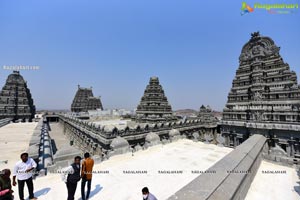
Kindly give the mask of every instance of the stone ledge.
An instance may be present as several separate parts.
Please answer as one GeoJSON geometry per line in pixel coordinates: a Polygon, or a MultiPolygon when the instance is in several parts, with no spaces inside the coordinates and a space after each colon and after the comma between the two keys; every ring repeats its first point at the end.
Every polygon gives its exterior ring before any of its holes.
{"type": "Polygon", "coordinates": [[[199,200],[236,199],[244,199],[258,168],[261,161],[261,153],[264,146],[266,142],[266,137],[259,135],[254,135],[240,145],[233,151],[218,162],[215,165],[208,169],[210,171],[214,171],[217,173],[209,174],[203,174],[199,176],[168,199],[169,200],[182,200],[180,199],[189,200],[199,200]],[[239,171],[251,171],[248,173],[242,173],[239,171]],[[229,171],[233,172],[237,173],[229,173],[229,171]]]}
{"type": "Polygon", "coordinates": [[[5,119],[0,119],[0,128],[10,123],[12,119],[10,118],[3,118],[5,119]]]}

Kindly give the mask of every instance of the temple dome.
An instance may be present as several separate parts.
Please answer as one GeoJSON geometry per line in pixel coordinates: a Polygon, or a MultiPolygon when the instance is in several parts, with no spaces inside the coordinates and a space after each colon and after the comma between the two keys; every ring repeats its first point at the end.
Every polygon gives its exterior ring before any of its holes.
{"type": "Polygon", "coordinates": [[[151,132],[147,134],[145,140],[147,142],[160,141],[160,137],[155,133],[151,132]]]}
{"type": "Polygon", "coordinates": [[[273,55],[278,56],[279,54],[280,47],[277,47],[274,42],[270,37],[262,36],[257,32],[255,32],[251,34],[251,39],[243,46],[240,57],[240,62],[244,62],[253,60],[254,59],[260,59],[260,60],[264,57],[268,57],[273,55]]]}
{"type": "Polygon", "coordinates": [[[24,79],[20,74],[19,71],[13,71],[13,73],[9,75],[7,79],[7,83],[15,83],[24,84],[26,83],[24,79]]]}
{"type": "Polygon", "coordinates": [[[171,129],[169,132],[169,137],[180,136],[180,132],[176,129],[171,129]]]}
{"type": "Polygon", "coordinates": [[[146,146],[151,146],[161,144],[161,141],[159,135],[155,133],[151,132],[147,134],[145,139],[146,143],[146,146]]]}
{"type": "Polygon", "coordinates": [[[119,136],[117,136],[117,137],[113,139],[110,145],[110,148],[114,150],[117,149],[128,148],[129,146],[129,144],[127,140],[119,136]]]}

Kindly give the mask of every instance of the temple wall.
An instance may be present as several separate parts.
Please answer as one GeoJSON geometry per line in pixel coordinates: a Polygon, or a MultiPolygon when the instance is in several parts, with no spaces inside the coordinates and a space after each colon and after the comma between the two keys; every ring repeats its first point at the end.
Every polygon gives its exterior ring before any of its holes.
{"type": "MultiPolygon", "coordinates": [[[[38,164],[38,170],[42,170],[42,171],[52,164],[53,162],[53,153],[50,135],[49,134],[49,128],[47,123],[43,118],[41,119],[40,119],[37,126],[34,131],[28,147],[27,151],[30,157],[34,159],[38,164]]],[[[40,175],[45,174],[43,171],[40,175]]]]}
{"type": "Polygon", "coordinates": [[[225,146],[231,147],[235,148],[246,140],[250,136],[256,134],[262,135],[266,137],[268,141],[267,152],[263,154],[264,159],[284,165],[291,166],[300,163],[300,125],[293,125],[277,124],[277,127],[272,129],[272,126],[276,126],[276,124],[274,125],[262,126],[256,125],[259,127],[253,126],[247,126],[229,125],[221,125],[221,133],[225,140],[225,146]]]}
{"type": "Polygon", "coordinates": [[[206,173],[199,176],[168,199],[169,200],[176,200],[180,199],[189,200],[199,199],[204,200],[233,199],[244,199],[253,180],[262,159],[262,153],[267,140],[264,136],[258,135],[253,135],[247,140],[233,151],[206,171],[208,171],[216,173],[206,173]]]}
{"type": "Polygon", "coordinates": [[[29,148],[28,146],[27,152],[29,153],[29,157],[33,158],[38,164],[39,160],[39,149],[41,137],[41,132],[43,125],[43,119],[40,119],[34,131],[29,143],[29,148]]]}
{"type": "Polygon", "coordinates": [[[94,123],[85,121],[72,117],[57,115],[59,119],[59,123],[61,123],[63,128],[63,132],[67,135],[71,143],[79,147],[79,149],[89,149],[91,154],[98,155],[96,154],[101,153],[102,149],[106,150],[110,150],[110,145],[113,140],[114,139],[119,136],[125,139],[129,142],[131,146],[138,145],[142,143],[145,143],[145,139],[148,133],[153,132],[159,136],[161,140],[170,140],[169,132],[173,129],[178,130],[182,136],[192,139],[195,132],[198,132],[200,136],[199,140],[206,141],[210,143],[216,138],[216,133],[217,123],[207,123],[203,124],[200,119],[190,120],[183,122],[170,122],[144,125],[142,126],[138,124],[134,127],[128,126],[124,129],[117,129],[116,127],[112,127],[108,129],[99,126],[94,123]]]}

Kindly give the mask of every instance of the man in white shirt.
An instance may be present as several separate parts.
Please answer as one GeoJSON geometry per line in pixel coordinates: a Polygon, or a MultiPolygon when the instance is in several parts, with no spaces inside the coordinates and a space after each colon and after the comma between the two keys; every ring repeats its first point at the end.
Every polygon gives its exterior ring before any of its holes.
{"type": "Polygon", "coordinates": [[[34,197],[34,190],[32,178],[34,169],[38,166],[37,165],[35,161],[31,158],[28,158],[28,153],[22,153],[20,157],[21,157],[21,161],[17,162],[14,168],[13,175],[13,186],[16,186],[18,181],[18,185],[19,195],[20,200],[24,200],[24,186],[26,182],[26,184],[28,188],[29,194],[29,198],[30,200],[34,200],[38,199],[34,197]],[[17,183],[16,180],[16,176],[17,178],[17,183]]]}

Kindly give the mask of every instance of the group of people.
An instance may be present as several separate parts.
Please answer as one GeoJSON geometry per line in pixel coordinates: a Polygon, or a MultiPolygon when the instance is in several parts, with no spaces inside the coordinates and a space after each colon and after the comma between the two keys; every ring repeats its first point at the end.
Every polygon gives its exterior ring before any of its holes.
{"type": "MultiPolygon", "coordinates": [[[[13,180],[11,183],[11,170],[7,169],[2,170],[0,176],[0,200],[14,200],[14,191],[12,190],[12,186],[18,186],[19,198],[20,200],[24,200],[24,187],[26,182],[29,194],[29,200],[38,200],[34,195],[33,177],[37,167],[36,163],[33,159],[28,157],[28,153],[22,153],[20,156],[21,160],[18,162],[16,164],[13,171],[13,180]]],[[[81,179],[81,194],[82,200],[86,200],[90,197],[92,177],[93,172],[94,160],[91,158],[89,153],[84,153],[84,159],[82,160],[80,156],[76,156],[73,163],[68,167],[62,170],[62,180],[65,182],[68,193],[67,200],[74,200],[74,198],[78,183],[81,179]],[[85,193],[85,188],[87,184],[87,193],[85,193]]],[[[154,195],[150,193],[148,188],[144,187],[142,190],[143,200],[158,200],[154,195]]]]}
{"type": "MultiPolygon", "coordinates": [[[[0,200],[13,200],[14,198],[12,187],[18,185],[19,199],[24,200],[24,187],[26,182],[28,190],[30,200],[38,200],[34,196],[34,192],[33,177],[35,173],[37,166],[36,162],[31,158],[28,157],[28,153],[22,153],[20,157],[21,159],[15,166],[13,172],[13,180],[11,183],[11,170],[7,169],[2,170],[0,176],[0,200]]],[[[71,166],[63,170],[62,178],[66,185],[68,192],[68,200],[74,200],[74,196],[76,191],[78,181],[82,180],[81,186],[81,190],[82,200],[86,200],[89,199],[91,188],[92,172],[94,164],[94,160],[91,158],[89,153],[84,153],[84,159],[81,163],[81,157],[79,156],[75,157],[74,162],[71,166]],[[87,183],[87,190],[86,196],[85,193],[85,187],[87,183]]]]}
{"type": "Polygon", "coordinates": [[[76,190],[78,182],[81,180],[81,194],[82,200],[86,200],[89,199],[91,188],[92,175],[94,163],[94,160],[91,158],[89,153],[85,153],[84,155],[84,159],[81,163],[81,157],[77,155],[74,159],[74,163],[70,166],[62,171],[62,179],[66,184],[68,192],[68,196],[67,200],[74,200],[74,197],[76,190]],[[87,192],[85,196],[85,187],[87,183],[87,192]]]}
{"type": "MultiPolygon", "coordinates": [[[[90,159],[90,153],[85,153],[84,155],[84,159],[81,163],[81,157],[77,155],[74,159],[74,163],[63,171],[62,175],[62,179],[66,184],[68,192],[68,196],[67,200],[74,200],[74,196],[76,191],[77,185],[81,178],[81,194],[82,200],[87,200],[89,197],[91,189],[91,185],[93,169],[94,161],[91,157],[90,159]],[[87,193],[85,197],[85,188],[87,182],[87,193]]],[[[157,199],[154,195],[150,193],[148,188],[144,187],[142,190],[143,200],[157,200],[157,199]]]]}

